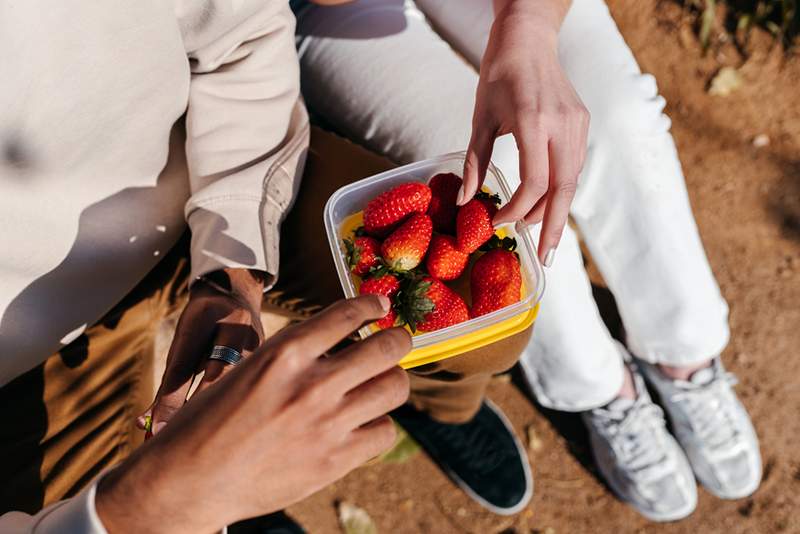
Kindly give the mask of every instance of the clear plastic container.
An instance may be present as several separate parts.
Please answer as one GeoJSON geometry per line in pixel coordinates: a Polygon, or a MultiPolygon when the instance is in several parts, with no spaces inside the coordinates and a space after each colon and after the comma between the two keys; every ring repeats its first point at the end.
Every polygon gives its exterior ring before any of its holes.
{"type": "MultiPolygon", "coordinates": [[[[501,233],[516,238],[523,280],[523,297],[519,302],[483,316],[436,331],[413,335],[413,350],[399,363],[402,367],[409,368],[455,356],[497,341],[526,329],[534,322],[544,290],[544,275],[531,237],[526,231],[518,232],[512,223],[497,228],[501,233]]],[[[402,183],[413,181],[426,183],[437,173],[452,173],[462,176],[465,152],[455,152],[396,168],[355,182],[339,189],[328,199],[324,214],[326,231],[337,272],[346,297],[350,298],[357,295],[357,289],[349,269],[341,241],[350,235],[353,216],[361,212],[372,198],[402,183]]],[[[503,175],[494,165],[490,163],[483,188],[499,195],[503,205],[510,200],[512,193],[503,175]]],[[[368,325],[359,330],[360,337],[365,338],[375,332],[368,325]]]]}

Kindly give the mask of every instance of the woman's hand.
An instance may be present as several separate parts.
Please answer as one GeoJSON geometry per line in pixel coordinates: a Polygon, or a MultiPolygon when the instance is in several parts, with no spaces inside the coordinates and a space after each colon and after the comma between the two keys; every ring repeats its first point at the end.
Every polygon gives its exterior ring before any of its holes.
{"type": "Polygon", "coordinates": [[[520,220],[527,224],[543,223],[539,246],[539,259],[549,267],[568,217],[570,205],[575,193],[578,176],[584,161],[589,120],[589,114],[560,66],[557,50],[557,33],[570,2],[562,0],[532,2],[521,0],[508,0],[500,4],[481,65],[473,121],[473,129],[464,170],[464,187],[458,203],[465,204],[481,188],[492,153],[495,137],[510,133],[514,135],[520,154],[520,185],[510,202],[498,211],[494,220],[495,225],[520,220]]]}
{"type": "Polygon", "coordinates": [[[281,331],[244,362],[227,373],[214,386],[199,393],[171,419],[170,424],[98,483],[96,502],[99,517],[110,534],[135,531],[180,533],[211,532],[239,520],[283,509],[327,485],[391,447],[395,438],[394,425],[386,413],[405,402],[409,392],[408,375],[395,364],[411,349],[411,338],[403,328],[385,329],[326,358],[324,354],[360,326],[384,316],[390,302],[383,296],[365,296],[337,303],[303,323],[281,331]]]}
{"type": "Polygon", "coordinates": [[[178,322],[160,387],[150,408],[136,420],[141,429],[149,428],[155,434],[161,430],[171,418],[184,404],[195,376],[204,371],[203,378],[195,392],[201,391],[231,369],[232,365],[208,358],[214,345],[219,345],[236,349],[245,359],[265,340],[260,315],[264,284],[263,274],[245,269],[225,269],[210,274],[195,283],[191,290],[189,301],[178,322]]]}

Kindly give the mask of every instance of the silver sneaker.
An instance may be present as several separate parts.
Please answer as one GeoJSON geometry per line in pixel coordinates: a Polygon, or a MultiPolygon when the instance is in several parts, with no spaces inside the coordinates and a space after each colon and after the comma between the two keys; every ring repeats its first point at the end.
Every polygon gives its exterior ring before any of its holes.
{"type": "Polygon", "coordinates": [[[692,513],[697,504],[697,490],[690,466],[679,445],[666,429],[662,410],[652,402],[641,376],[631,368],[638,396],[637,400],[617,399],[606,406],[582,413],[582,417],[589,430],[591,447],[598,469],[612,490],[623,500],[629,503],[643,515],[652,521],[671,521],[683,518],[692,513]]]}
{"type": "Polygon", "coordinates": [[[748,414],[731,387],[737,382],[734,375],[725,371],[719,358],[715,358],[709,367],[695,371],[688,381],[674,380],[662,374],[655,365],[644,362],[638,362],[646,379],[658,393],[661,403],[671,422],[674,433],[684,450],[699,481],[712,493],[720,498],[733,499],[745,497],[753,493],[759,486],[762,474],[762,468],[758,440],[748,414]]]}

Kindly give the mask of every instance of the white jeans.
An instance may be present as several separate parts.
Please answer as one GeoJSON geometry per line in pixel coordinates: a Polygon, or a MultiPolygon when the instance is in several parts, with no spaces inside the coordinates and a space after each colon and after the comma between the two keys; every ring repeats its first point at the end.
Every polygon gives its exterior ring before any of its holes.
{"type": "MultiPolygon", "coordinates": [[[[591,115],[587,159],[570,213],[617,303],[624,325],[630,352],[648,361],[678,365],[695,363],[719,354],[728,342],[727,308],[708,264],[691,211],[678,156],[669,130],[671,121],[661,112],[665,104],[651,75],[642,74],[602,0],[575,0],[560,32],[559,53],[563,67],[591,115]]],[[[469,138],[479,62],[485,47],[493,17],[492,0],[364,0],[338,7],[309,7],[299,12],[298,31],[303,93],[312,112],[342,133],[401,164],[447,152],[465,149],[469,138]]],[[[544,406],[577,412],[602,405],[614,398],[622,383],[622,356],[601,319],[584,268],[576,233],[567,227],[552,267],[547,271],[547,287],[532,341],[522,356],[521,365],[536,396],[544,406]]],[[[496,141],[493,160],[513,183],[519,184],[518,153],[512,136],[504,136],[496,141]]]]}

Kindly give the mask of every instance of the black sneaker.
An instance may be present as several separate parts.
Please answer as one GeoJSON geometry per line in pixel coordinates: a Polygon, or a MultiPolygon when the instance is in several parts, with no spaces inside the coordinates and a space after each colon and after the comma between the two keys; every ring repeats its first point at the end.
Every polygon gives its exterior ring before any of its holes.
{"type": "Polygon", "coordinates": [[[470,422],[462,424],[447,424],[438,422],[409,405],[405,405],[391,413],[392,417],[418,442],[451,479],[473,499],[492,512],[501,515],[512,515],[522,510],[530,501],[533,491],[533,481],[526,453],[515,435],[511,425],[499,408],[488,401],[484,401],[478,413],[470,422]]]}
{"type": "Polygon", "coordinates": [[[227,530],[228,534],[305,534],[307,532],[282,511],[241,521],[229,526],[227,530]]]}

